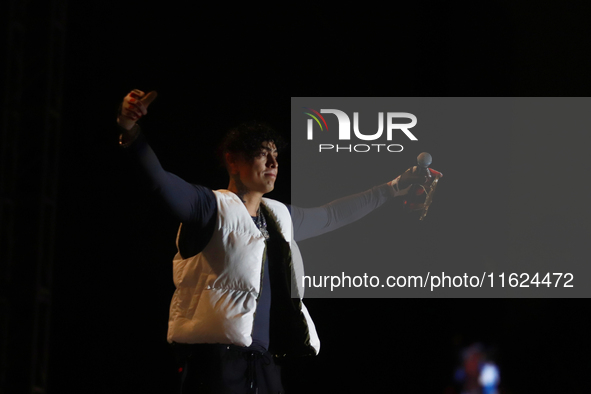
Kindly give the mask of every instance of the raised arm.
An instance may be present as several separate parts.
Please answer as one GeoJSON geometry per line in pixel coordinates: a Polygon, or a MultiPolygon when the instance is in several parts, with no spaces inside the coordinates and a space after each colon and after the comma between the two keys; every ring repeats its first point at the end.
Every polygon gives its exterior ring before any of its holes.
{"type": "Polygon", "coordinates": [[[120,143],[126,150],[129,155],[139,166],[143,174],[147,177],[150,189],[161,199],[175,217],[184,223],[205,224],[209,222],[215,213],[215,198],[211,190],[202,186],[190,184],[179,177],[164,170],[154,152],[147,142],[142,134],[139,125],[135,122],[147,114],[147,108],[156,97],[156,92],[145,93],[139,90],[133,90],[124,98],[117,121],[121,129],[120,143]]]}

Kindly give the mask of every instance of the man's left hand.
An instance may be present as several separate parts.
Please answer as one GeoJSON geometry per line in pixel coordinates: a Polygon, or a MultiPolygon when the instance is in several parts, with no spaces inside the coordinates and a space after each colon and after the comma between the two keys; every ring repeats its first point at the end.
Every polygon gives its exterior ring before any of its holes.
{"type": "Polygon", "coordinates": [[[415,184],[422,185],[426,187],[436,178],[441,178],[443,174],[430,168],[429,167],[425,173],[419,173],[419,167],[415,166],[410,168],[401,175],[389,183],[393,188],[395,197],[406,195],[409,191],[412,185],[415,184]]]}

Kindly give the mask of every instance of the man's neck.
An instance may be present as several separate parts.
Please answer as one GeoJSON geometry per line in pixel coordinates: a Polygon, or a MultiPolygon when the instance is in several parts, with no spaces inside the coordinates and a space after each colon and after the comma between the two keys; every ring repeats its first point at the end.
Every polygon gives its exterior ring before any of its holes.
{"type": "Polygon", "coordinates": [[[262,194],[259,194],[258,197],[254,196],[250,193],[249,194],[242,196],[240,196],[245,205],[248,211],[251,216],[257,216],[257,213],[259,209],[262,198],[262,194]]]}
{"type": "Polygon", "coordinates": [[[243,190],[239,190],[231,181],[227,189],[236,194],[243,202],[248,211],[251,216],[256,216],[264,193],[243,190]]]}

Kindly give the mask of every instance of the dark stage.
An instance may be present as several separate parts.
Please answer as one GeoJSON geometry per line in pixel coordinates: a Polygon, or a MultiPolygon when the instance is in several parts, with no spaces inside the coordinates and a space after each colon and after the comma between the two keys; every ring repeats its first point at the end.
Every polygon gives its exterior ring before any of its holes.
{"type": "MultiPolygon", "coordinates": [[[[51,394],[86,393],[172,393],[177,391],[177,367],[166,339],[169,303],[174,290],[171,261],[177,250],[174,243],[179,224],[146,192],[118,146],[116,115],[119,103],[131,89],[158,90],[158,97],[140,124],[165,169],[191,182],[215,189],[227,187],[227,176],[216,160],[215,150],[225,130],[245,120],[263,120],[290,137],[290,97],[469,97],[590,96],[588,6],[556,9],[538,4],[529,7],[502,2],[493,7],[409,6],[402,12],[413,17],[405,21],[369,21],[377,14],[348,11],[337,24],[335,13],[316,11],[299,18],[288,14],[269,19],[260,15],[247,18],[237,10],[200,10],[173,5],[117,4],[68,2],[67,13],[55,228],[46,392],[51,394]]],[[[476,343],[482,344],[501,370],[500,393],[587,393],[589,337],[588,298],[461,299],[457,298],[339,299],[306,299],[323,345],[318,356],[284,361],[284,381],[288,393],[382,392],[459,394],[461,385],[454,380],[462,349],[476,343]]],[[[33,319],[34,263],[38,252],[36,242],[38,184],[43,179],[35,119],[41,109],[34,84],[24,84],[25,128],[18,137],[17,207],[10,275],[3,294],[9,303],[6,363],[2,394],[29,393],[33,319]]],[[[540,137],[534,142],[514,135],[511,143],[535,147],[532,154],[542,173],[505,195],[504,185],[490,184],[502,204],[525,200],[528,193],[559,228],[544,226],[544,218],[525,218],[543,226],[522,236],[525,243],[539,244],[542,251],[569,248],[566,258],[584,253],[591,215],[585,201],[588,195],[586,135],[561,134],[540,137]]],[[[432,210],[446,210],[446,202],[458,197],[446,186],[479,181],[455,178],[450,168],[462,167],[461,157],[441,159],[450,165],[432,167],[445,173],[432,210]]],[[[281,172],[271,198],[290,203],[290,151],[280,156],[281,172]]],[[[29,4],[27,14],[38,30],[30,28],[28,51],[35,52],[42,46],[44,13],[29,4]]],[[[408,222],[401,247],[421,248],[421,228],[408,222]]],[[[379,214],[397,219],[403,216],[399,202],[389,202],[379,214]]],[[[390,181],[414,163],[393,162],[390,181]]],[[[433,223],[429,234],[443,234],[454,222],[433,223]]],[[[586,278],[579,278],[575,286],[587,286],[586,278]]],[[[23,74],[37,75],[35,66],[23,74]]]]}

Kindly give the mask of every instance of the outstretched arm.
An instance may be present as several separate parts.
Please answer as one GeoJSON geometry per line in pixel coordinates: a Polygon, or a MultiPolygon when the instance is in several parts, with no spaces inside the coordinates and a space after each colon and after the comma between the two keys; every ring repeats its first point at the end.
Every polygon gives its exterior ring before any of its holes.
{"type": "Polygon", "coordinates": [[[388,199],[394,195],[392,188],[389,184],[385,184],[373,188],[364,192],[338,199],[322,206],[314,208],[303,208],[292,206],[290,208],[294,229],[295,240],[299,241],[326,233],[337,229],[360,219],[372,211],[385,203],[388,199]]]}
{"type": "Polygon", "coordinates": [[[290,207],[294,228],[295,240],[299,241],[329,232],[354,222],[360,219],[382,205],[391,198],[406,195],[414,184],[426,184],[432,180],[432,169],[426,175],[419,175],[417,167],[413,167],[392,181],[380,186],[375,187],[367,191],[339,199],[317,208],[302,208],[294,206],[290,207]]]}

